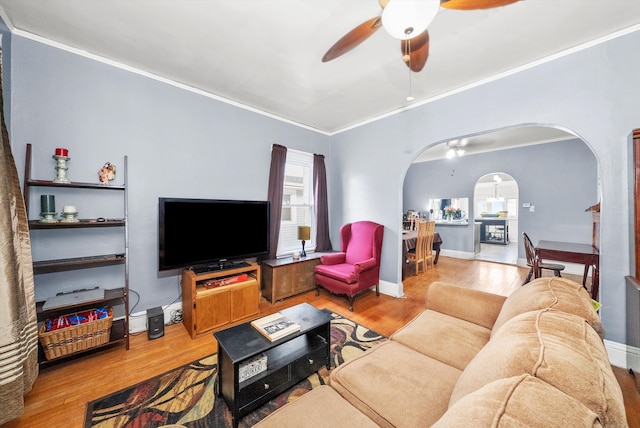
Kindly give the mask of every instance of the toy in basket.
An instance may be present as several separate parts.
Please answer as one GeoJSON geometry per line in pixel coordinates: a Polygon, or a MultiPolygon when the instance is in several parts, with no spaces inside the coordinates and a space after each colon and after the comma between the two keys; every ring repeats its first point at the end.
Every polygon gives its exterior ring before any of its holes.
{"type": "Polygon", "coordinates": [[[49,319],[42,323],[38,335],[46,357],[48,361],[65,355],[84,350],[109,342],[113,316],[112,307],[103,307],[101,308],[88,310],[49,319]]]}

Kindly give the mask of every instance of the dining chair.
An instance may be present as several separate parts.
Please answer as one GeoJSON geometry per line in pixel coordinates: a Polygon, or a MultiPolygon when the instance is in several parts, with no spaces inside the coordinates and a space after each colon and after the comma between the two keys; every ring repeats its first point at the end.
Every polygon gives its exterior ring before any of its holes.
{"type": "MultiPolygon", "coordinates": [[[[530,270],[525,280],[522,285],[527,284],[531,279],[534,273],[535,248],[527,234],[523,232],[522,234],[523,238],[527,262],[527,265],[530,266],[530,270]]],[[[541,275],[542,269],[553,270],[556,277],[561,277],[561,271],[565,269],[565,266],[561,264],[546,263],[541,260],[538,264],[538,271],[536,277],[540,277],[541,275]]]]}
{"type": "Polygon", "coordinates": [[[426,237],[424,250],[424,254],[423,269],[435,267],[435,255],[433,251],[433,244],[435,236],[435,221],[426,221],[426,237]]]}
{"type": "Polygon", "coordinates": [[[416,243],[415,247],[407,251],[407,262],[414,262],[415,266],[415,274],[418,275],[421,263],[423,271],[426,271],[426,252],[428,236],[427,235],[428,229],[427,222],[425,219],[421,219],[416,222],[417,234],[416,243]]]}

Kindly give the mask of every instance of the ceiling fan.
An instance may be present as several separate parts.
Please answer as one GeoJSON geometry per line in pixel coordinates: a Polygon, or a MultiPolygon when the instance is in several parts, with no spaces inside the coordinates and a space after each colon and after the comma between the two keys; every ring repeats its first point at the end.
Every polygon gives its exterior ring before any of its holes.
{"type": "Polygon", "coordinates": [[[488,139],[481,137],[466,137],[464,138],[456,139],[448,141],[443,145],[443,150],[445,150],[445,156],[449,159],[462,156],[471,149],[471,152],[476,154],[486,150],[486,146],[492,145],[495,141],[492,139],[488,139]]]}
{"type": "Polygon", "coordinates": [[[377,31],[380,27],[384,27],[391,36],[401,40],[402,59],[413,72],[420,72],[427,61],[429,50],[429,36],[427,28],[438,12],[440,7],[461,10],[489,9],[514,3],[520,0],[377,0],[382,9],[380,15],[367,20],[350,31],[333,45],[322,58],[322,62],[327,62],[339,57],[353,49],[377,31]]]}

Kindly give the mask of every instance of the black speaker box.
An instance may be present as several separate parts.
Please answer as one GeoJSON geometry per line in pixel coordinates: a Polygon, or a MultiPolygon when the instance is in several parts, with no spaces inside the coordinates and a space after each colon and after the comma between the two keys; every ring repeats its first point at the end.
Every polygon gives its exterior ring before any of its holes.
{"type": "Polygon", "coordinates": [[[147,310],[147,327],[148,339],[151,340],[159,338],[164,336],[164,313],[161,307],[156,307],[147,310]]]}

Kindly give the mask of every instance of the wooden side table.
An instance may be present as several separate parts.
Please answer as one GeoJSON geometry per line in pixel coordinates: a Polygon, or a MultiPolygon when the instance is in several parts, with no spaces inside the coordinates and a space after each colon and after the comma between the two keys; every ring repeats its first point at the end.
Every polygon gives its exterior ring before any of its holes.
{"type": "Polygon", "coordinates": [[[571,263],[578,263],[584,265],[583,284],[586,289],[586,284],[589,268],[592,268],[592,276],[591,295],[592,299],[597,300],[599,292],[599,252],[597,248],[592,245],[588,244],[541,240],[535,248],[535,256],[533,269],[536,279],[539,271],[538,266],[541,260],[565,261],[571,263]]]}
{"type": "Polygon", "coordinates": [[[274,259],[262,261],[262,289],[264,297],[273,304],[279,300],[316,289],[314,267],[320,263],[321,256],[329,253],[310,253],[306,257],[295,260],[291,257],[280,259],[274,259]]]}

